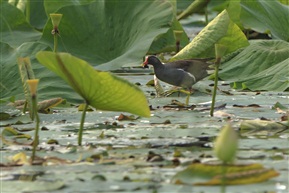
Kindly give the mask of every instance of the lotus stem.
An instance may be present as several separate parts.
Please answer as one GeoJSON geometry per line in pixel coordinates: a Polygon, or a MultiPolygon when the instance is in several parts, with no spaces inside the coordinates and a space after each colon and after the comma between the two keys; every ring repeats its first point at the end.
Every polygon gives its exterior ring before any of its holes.
{"type": "Polygon", "coordinates": [[[56,53],[57,52],[58,44],[58,37],[60,33],[58,27],[60,23],[62,16],[62,14],[50,14],[51,20],[53,25],[53,29],[52,32],[51,32],[54,37],[54,47],[53,51],[56,53]]]}
{"type": "Polygon", "coordinates": [[[37,88],[39,81],[39,79],[30,79],[32,80],[27,80],[27,84],[28,84],[31,96],[32,106],[32,113],[33,113],[36,120],[35,134],[33,143],[33,147],[31,159],[31,163],[33,163],[34,159],[35,159],[36,149],[38,145],[39,141],[39,126],[40,120],[38,115],[37,100],[37,88]]]}
{"type": "Polygon", "coordinates": [[[78,145],[81,146],[82,144],[82,140],[83,128],[85,120],[86,112],[88,108],[88,106],[89,106],[87,102],[86,101],[85,106],[83,110],[81,119],[79,131],[78,136],[78,145]]]}
{"type": "Polygon", "coordinates": [[[31,64],[30,59],[27,57],[24,58],[20,57],[18,58],[17,59],[18,67],[19,71],[23,86],[23,88],[25,96],[25,102],[23,110],[23,113],[25,113],[27,108],[28,110],[29,108],[29,114],[32,121],[34,121],[34,114],[32,108],[31,93],[29,92],[29,88],[27,82],[27,80],[30,80],[35,79],[34,73],[31,64]]]}
{"type": "Polygon", "coordinates": [[[225,55],[226,52],[228,47],[224,45],[220,44],[215,44],[215,53],[216,57],[215,66],[215,75],[214,86],[212,98],[211,110],[210,111],[210,115],[212,118],[214,114],[214,110],[216,94],[218,83],[218,76],[219,66],[221,62],[221,58],[225,55]]]}
{"type": "Polygon", "coordinates": [[[183,32],[184,31],[175,30],[173,31],[176,42],[176,52],[177,54],[180,50],[180,43],[183,32]]]}
{"type": "Polygon", "coordinates": [[[215,76],[214,85],[212,98],[212,102],[210,112],[210,116],[213,117],[214,115],[214,110],[216,95],[218,83],[218,79],[219,63],[220,65],[221,58],[217,58],[215,64],[215,76]]]}
{"type": "Polygon", "coordinates": [[[226,162],[223,162],[222,167],[221,165],[222,169],[222,173],[221,188],[221,193],[225,193],[226,191],[226,178],[227,166],[226,168],[227,164],[226,162]]]}
{"type": "Polygon", "coordinates": [[[33,144],[33,148],[32,155],[31,160],[32,158],[32,164],[35,158],[36,150],[36,149],[39,143],[39,125],[40,121],[37,109],[37,99],[36,95],[32,95],[32,106],[33,110],[36,123],[34,139],[33,144]]]}
{"type": "MultiPolygon", "coordinates": [[[[28,105],[28,101],[26,99],[24,105],[22,112],[24,115],[26,113],[27,105],[28,105]]],[[[32,117],[33,117],[33,116],[32,115],[32,117]]],[[[32,120],[33,122],[33,119],[32,120]]]]}
{"type": "Polygon", "coordinates": [[[56,32],[54,35],[54,50],[52,50],[56,53],[57,52],[58,42],[58,35],[56,32]]]}

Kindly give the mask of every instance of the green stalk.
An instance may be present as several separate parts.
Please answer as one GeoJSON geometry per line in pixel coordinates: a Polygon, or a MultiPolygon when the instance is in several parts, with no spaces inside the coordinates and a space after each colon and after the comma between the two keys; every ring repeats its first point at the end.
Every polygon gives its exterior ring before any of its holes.
{"type": "Polygon", "coordinates": [[[33,96],[32,94],[32,106],[34,114],[36,120],[36,124],[35,133],[33,144],[32,158],[32,164],[35,158],[36,150],[36,149],[38,145],[39,141],[39,126],[40,120],[38,115],[37,106],[37,101],[35,93],[33,96]]]}
{"type": "MultiPolygon", "coordinates": [[[[57,47],[58,47],[58,33],[57,32],[54,33],[54,50],[53,51],[56,53],[57,52],[57,47]]],[[[55,30],[56,31],[56,30],[55,30]]]]}
{"type": "Polygon", "coordinates": [[[30,80],[35,79],[34,73],[31,64],[30,60],[28,57],[24,58],[21,57],[17,58],[18,67],[19,71],[23,86],[23,88],[25,96],[25,102],[23,110],[23,113],[25,113],[27,108],[29,109],[29,115],[33,122],[34,119],[34,114],[32,109],[31,94],[29,90],[29,86],[27,82],[27,80],[30,80]]]}
{"type": "Polygon", "coordinates": [[[89,106],[87,102],[86,101],[85,106],[83,110],[81,119],[79,131],[78,136],[78,145],[81,146],[82,142],[83,127],[84,125],[86,113],[88,106],[89,106]]]}
{"type": "Polygon", "coordinates": [[[180,45],[181,39],[183,32],[184,31],[177,30],[172,31],[174,32],[174,36],[176,41],[176,52],[177,54],[180,50],[180,45]]]}
{"type": "Polygon", "coordinates": [[[62,14],[58,14],[54,13],[55,14],[50,14],[51,22],[52,20],[53,28],[52,33],[54,37],[54,50],[55,54],[57,52],[58,42],[58,35],[60,34],[58,26],[59,26],[62,16],[62,14]]]}
{"type": "Polygon", "coordinates": [[[215,66],[215,75],[214,88],[213,92],[211,108],[210,112],[210,116],[214,117],[213,116],[214,114],[214,110],[216,94],[218,83],[218,76],[219,66],[221,62],[221,58],[225,55],[226,52],[228,47],[224,45],[220,44],[215,44],[215,53],[216,57],[215,66]]]}
{"type": "Polygon", "coordinates": [[[214,117],[213,116],[214,112],[215,101],[217,89],[218,83],[218,76],[219,66],[221,59],[222,58],[217,58],[215,64],[215,76],[214,85],[212,98],[212,102],[210,112],[210,116],[214,117]]]}
{"type": "MultiPolygon", "coordinates": [[[[27,109],[28,101],[26,99],[25,101],[22,113],[25,114],[27,109]]],[[[33,117],[35,116],[30,116],[33,117]]],[[[33,119],[32,120],[33,122],[33,119]]]]}
{"type": "Polygon", "coordinates": [[[223,162],[222,167],[222,173],[221,188],[221,193],[225,193],[226,191],[226,171],[227,173],[226,168],[227,170],[226,166],[226,162],[223,162]]]}

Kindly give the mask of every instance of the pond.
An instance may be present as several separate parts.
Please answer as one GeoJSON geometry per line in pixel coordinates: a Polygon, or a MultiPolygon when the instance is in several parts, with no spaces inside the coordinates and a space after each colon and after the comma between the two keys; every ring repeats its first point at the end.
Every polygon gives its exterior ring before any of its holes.
{"type": "MultiPolygon", "coordinates": [[[[274,192],[283,193],[288,192],[289,140],[288,128],[281,131],[275,128],[251,129],[240,129],[241,121],[260,119],[280,122],[283,113],[272,108],[277,102],[289,107],[289,92],[239,92],[230,89],[226,82],[220,82],[220,90],[230,91],[230,94],[219,91],[217,97],[215,117],[209,117],[209,111],[211,96],[209,92],[212,88],[212,81],[204,80],[195,85],[196,91],[190,98],[190,105],[194,104],[195,108],[184,109],[170,103],[174,99],[184,103],[186,96],[175,94],[170,97],[157,98],[154,87],[145,85],[153,76],[147,73],[141,73],[118,74],[133,83],[137,83],[146,95],[151,107],[151,118],[143,118],[124,113],[129,120],[117,120],[122,112],[107,112],[94,110],[87,113],[82,147],[77,147],[77,135],[81,114],[75,106],[69,107],[55,107],[52,114],[40,114],[41,125],[39,150],[36,155],[45,160],[39,161],[45,165],[32,166],[25,164],[25,159],[21,159],[23,166],[9,166],[13,156],[20,152],[25,152],[24,157],[31,154],[31,146],[13,143],[6,146],[1,139],[1,182],[2,192],[142,192],[156,192],[160,193],[177,192],[201,192],[212,193],[220,191],[220,186],[209,186],[177,185],[171,182],[174,175],[188,166],[191,162],[216,162],[217,160],[212,150],[213,142],[222,127],[230,120],[239,135],[239,147],[236,162],[241,164],[256,163],[263,164],[265,168],[274,168],[280,175],[265,182],[253,184],[228,186],[225,192],[274,192]],[[48,144],[52,139],[57,141],[48,144]]],[[[34,123],[30,122],[26,114],[8,121],[19,131],[33,136],[34,123]],[[15,124],[20,118],[24,124],[15,124]]],[[[1,121],[1,132],[7,122],[1,121]]],[[[22,143],[27,143],[27,139],[16,139],[22,143]]],[[[170,86],[161,83],[167,91],[170,86]]]]}

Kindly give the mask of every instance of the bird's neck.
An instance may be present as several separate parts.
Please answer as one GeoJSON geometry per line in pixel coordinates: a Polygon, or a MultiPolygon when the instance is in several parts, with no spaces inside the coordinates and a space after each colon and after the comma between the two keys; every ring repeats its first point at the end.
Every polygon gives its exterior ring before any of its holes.
{"type": "Polygon", "coordinates": [[[162,70],[166,67],[160,62],[156,62],[158,63],[154,63],[153,66],[155,71],[162,70]]]}

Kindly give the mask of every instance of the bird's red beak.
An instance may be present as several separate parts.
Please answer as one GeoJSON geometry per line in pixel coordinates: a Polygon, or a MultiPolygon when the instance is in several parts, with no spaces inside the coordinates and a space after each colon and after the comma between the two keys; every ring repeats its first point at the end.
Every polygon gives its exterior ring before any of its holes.
{"type": "Polygon", "coordinates": [[[143,61],[142,67],[147,68],[148,66],[148,58],[147,56],[144,62],[143,61]]]}

